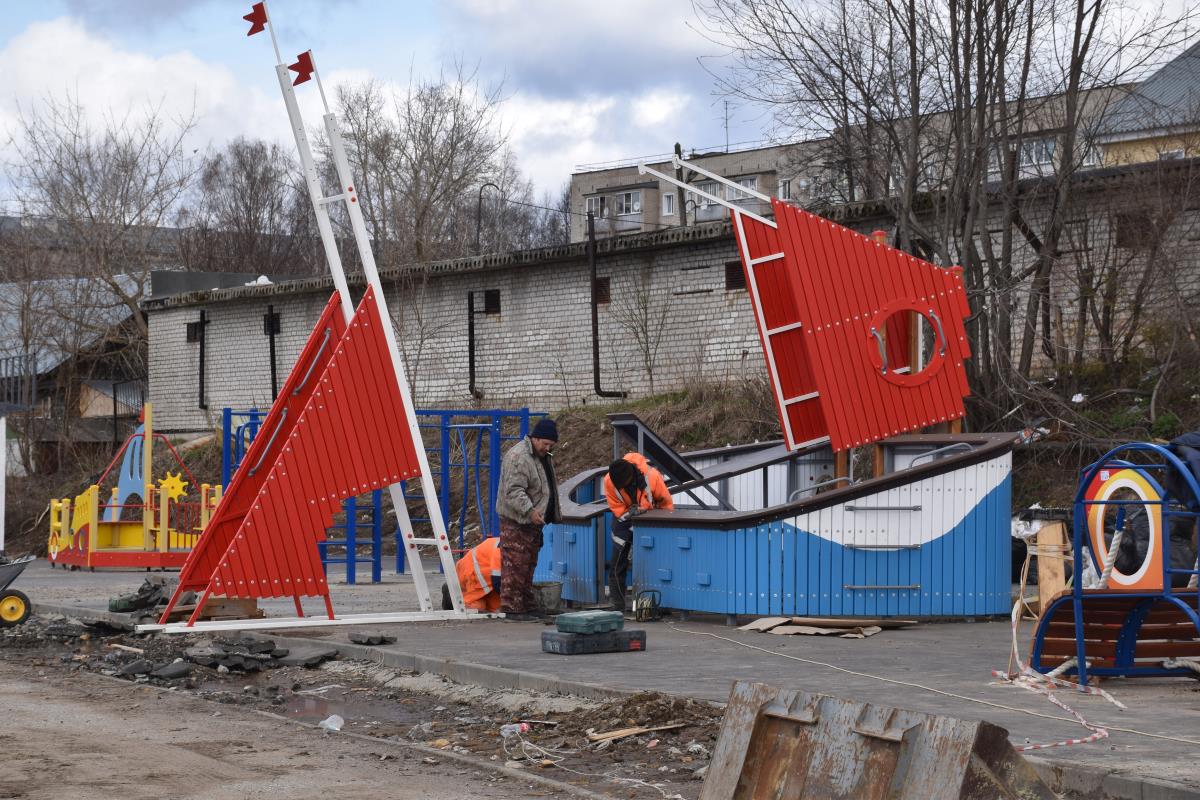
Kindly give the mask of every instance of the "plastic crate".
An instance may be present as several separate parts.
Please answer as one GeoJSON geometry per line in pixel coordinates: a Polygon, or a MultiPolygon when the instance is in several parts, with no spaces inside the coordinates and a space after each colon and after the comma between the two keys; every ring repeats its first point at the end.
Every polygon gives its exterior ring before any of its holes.
{"type": "Polygon", "coordinates": [[[593,634],[566,633],[558,631],[542,631],[542,650],[547,653],[568,655],[619,652],[641,651],[646,649],[646,636],[644,630],[620,630],[593,634]]]}
{"type": "Polygon", "coordinates": [[[555,618],[557,630],[564,633],[593,634],[621,630],[624,624],[624,618],[621,612],[615,611],[592,610],[560,614],[555,618]]]}

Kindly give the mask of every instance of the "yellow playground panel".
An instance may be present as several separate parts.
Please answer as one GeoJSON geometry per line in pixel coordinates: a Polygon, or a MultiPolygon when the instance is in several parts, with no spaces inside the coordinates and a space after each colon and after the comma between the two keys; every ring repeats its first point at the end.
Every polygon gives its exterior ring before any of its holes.
{"type": "Polygon", "coordinates": [[[181,458],[163,435],[152,432],[152,407],[147,403],[143,410],[143,425],[127,439],[99,480],[76,497],[50,500],[50,533],[48,543],[49,563],[71,569],[105,567],[181,568],[221,498],[221,486],[197,485],[181,458]],[[166,445],[180,467],[180,472],[168,472],[155,483],[152,478],[153,443],[157,439],[166,445]],[[101,488],[111,476],[114,484],[101,503],[101,488]]]}

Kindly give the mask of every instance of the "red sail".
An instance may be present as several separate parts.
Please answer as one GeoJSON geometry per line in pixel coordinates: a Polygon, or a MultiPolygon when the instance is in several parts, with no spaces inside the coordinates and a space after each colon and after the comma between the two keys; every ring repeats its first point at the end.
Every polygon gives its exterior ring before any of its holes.
{"type": "Polygon", "coordinates": [[[778,200],[773,203],[777,228],[734,212],[735,229],[769,372],[788,446],[795,448],[829,439],[833,449],[839,451],[965,415],[963,398],[969,393],[963,360],[970,356],[964,321],[969,312],[960,268],[943,269],[778,200]],[[909,330],[919,314],[932,332],[927,362],[914,375],[908,343],[909,330]]]}

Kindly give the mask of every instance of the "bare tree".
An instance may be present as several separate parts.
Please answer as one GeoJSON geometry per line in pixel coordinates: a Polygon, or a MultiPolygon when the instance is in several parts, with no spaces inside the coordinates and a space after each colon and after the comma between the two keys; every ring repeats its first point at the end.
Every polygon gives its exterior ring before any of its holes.
{"type": "Polygon", "coordinates": [[[338,90],[338,106],[345,125],[352,169],[359,177],[359,193],[378,262],[391,266],[473,255],[477,244],[480,252],[501,252],[569,243],[567,190],[538,199],[532,184],[522,173],[499,120],[504,101],[498,87],[485,87],[461,65],[437,80],[416,82],[401,93],[390,96],[379,84],[371,82],[338,90]]]}
{"type": "Polygon", "coordinates": [[[195,162],[184,143],[193,126],[192,119],[168,120],[160,107],[149,108],[141,118],[129,111],[124,117],[105,116],[99,125],[93,122],[75,95],[46,99],[35,107],[20,109],[13,144],[17,159],[8,172],[22,202],[21,214],[53,221],[46,230],[68,273],[88,279],[127,307],[141,335],[148,333],[138,305],[149,291],[149,273],[156,266],[174,261],[177,247],[174,232],[164,227],[173,216],[196,171],[195,162]]]}
{"type": "Polygon", "coordinates": [[[458,65],[453,73],[435,80],[416,81],[402,93],[388,97],[377,83],[339,89],[338,106],[345,123],[352,170],[358,175],[364,215],[378,249],[377,258],[385,264],[420,262],[464,254],[463,229],[474,219],[472,191],[480,186],[481,177],[499,168],[505,140],[499,124],[500,88],[484,88],[471,73],[458,65]]]}
{"type": "Polygon", "coordinates": [[[1138,17],[1119,5],[1086,0],[823,0],[801,4],[791,0],[700,0],[696,7],[715,38],[731,47],[731,66],[716,73],[723,90],[773,107],[780,134],[813,140],[797,150],[820,191],[814,206],[868,199],[883,205],[896,221],[894,241],[899,247],[947,265],[962,263],[972,303],[970,377],[977,394],[1003,415],[1029,390],[1036,370],[1056,372],[1069,348],[1055,326],[1055,296],[1071,289],[1054,285],[1070,274],[1059,267],[1068,223],[1077,217],[1080,168],[1097,164],[1089,127],[1146,67],[1181,43],[1193,11],[1170,20],[1158,12],[1138,17]]]}
{"type": "Polygon", "coordinates": [[[278,144],[238,137],[221,150],[204,156],[195,190],[186,208],[179,214],[181,260],[188,269],[210,271],[256,272],[282,276],[323,274],[325,267],[321,248],[317,245],[308,195],[294,157],[278,144]]]}
{"type": "Polygon", "coordinates": [[[653,264],[649,260],[641,269],[630,286],[617,287],[612,304],[612,317],[633,342],[644,373],[647,378],[651,395],[655,390],[655,375],[659,353],[666,334],[666,321],[671,307],[670,294],[664,294],[662,288],[652,286],[653,264]]]}

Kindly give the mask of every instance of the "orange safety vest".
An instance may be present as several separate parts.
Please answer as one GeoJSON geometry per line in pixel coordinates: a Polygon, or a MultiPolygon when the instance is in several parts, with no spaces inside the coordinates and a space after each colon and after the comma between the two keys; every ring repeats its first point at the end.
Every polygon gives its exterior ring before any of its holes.
{"type": "MultiPolygon", "coordinates": [[[[638,453],[628,453],[622,458],[636,466],[641,473],[645,476],[647,491],[637,491],[636,504],[643,510],[657,509],[674,510],[673,499],[660,472],[650,466],[646,458],[638,453]]],[[[627,490],[617,490],[606,474],[603,483],[605,496],[611,511],[616,518],[624,515],[634,505],[635,500],[627,490]]]]}
{"type": "Polygon", "coordinates": [[[480,611],[495,612],[499,610],[501,602],[499,594],[493,590],[492,576],[501,574],[501,554],[499,544],[499,537],[489,537],[463,555],[456,564],[456,570],[466,607],[480,611]]]}

